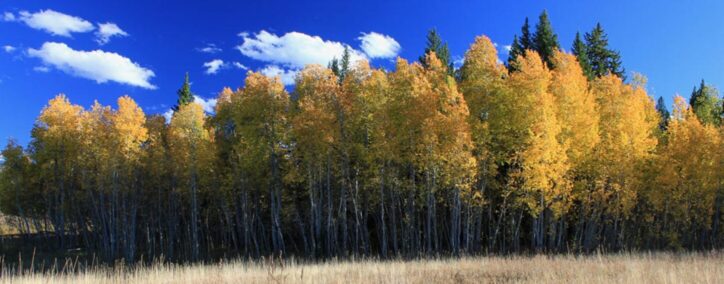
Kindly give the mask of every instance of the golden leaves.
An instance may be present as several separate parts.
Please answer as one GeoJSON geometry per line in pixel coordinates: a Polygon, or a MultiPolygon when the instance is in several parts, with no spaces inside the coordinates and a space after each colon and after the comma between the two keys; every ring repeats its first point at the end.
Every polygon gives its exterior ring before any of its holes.
{"type": "Polygon", "coordinates": [[[655,181],[658,186],[656,190],[649,191],[647,196],[657,209],[666,214],[671,214],[677,221],[684,224],[697,223],[707,223],[711,215],[719,180],[721,158],[717,152],[722,146],[718,131],[712,125],[703,125],[694,114],[691,108],[682,97],[676,95],[674,102],[673,119],[670,121],[666,143],[661,149],[654,168],[656,172],[655,181]]]}

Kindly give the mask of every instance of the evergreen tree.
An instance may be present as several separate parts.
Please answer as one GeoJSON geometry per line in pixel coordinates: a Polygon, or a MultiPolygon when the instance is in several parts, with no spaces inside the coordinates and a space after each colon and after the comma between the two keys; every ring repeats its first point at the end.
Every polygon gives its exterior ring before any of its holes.
{"type": "Polygon", "coordinates": [[[534,40],[530,33],[529,22],[529,20],[527,16],[523,25],[521,28],[521,32],[520,45],[523,51],[522,54],[526,50],[530,49],[532,50],[536,50],[536,48],[534,40]]]}
{"type": "Polygon", "coordinates": [[[184,82],[182,86],[177,92],[178,96],[177,103],[173,108],[174,112],[179,111],[180,107],[188,104],[194,101],[194,95],[191,90],[190,87],[189,76],[187,71],[184,82]]]}
{"type": "Polygon", "coordinates": [[[517,71],[517,60],[518,56],[524,56],[527,49],[536,50],[533,40],[530,33],[529,22],[528,18],[526,17],[523,25],[521,28],[521,35],[520,39],[517,35],[514,35],[514,39],[509,52],[508,64],[507,66],[510,72],[517,71]]]}
{"type": "Polygon", "coordinates": [[[589,58],[591,67],[592,74],[597,77],[600,77],[610,73],[624,79],[625,70],[622,66],[620,55],[617,51],[612,50],[608,48],[608,42],[607,35],[599,22],[594,29],[590,33],[586,33],[584,37],[586,41],[588,58],[589,58]]]}
{"type": "Polygon", "coordinates": [[[661,118],[661,120],[659,126],[662,131],[666,130],[668,127],[668,125],[670,117],[670,113],[667,108],[664,101],[663,97],[660,96],[657,101],[656,105],[656,109],[659,114],[660,114],[661,118]]]}
{"type": "Polygon", "coordinates": [[[331,70],[338,79],[338,83],[341,84],[349,71],[350,67],[350,56],[349,47],[345,45],[345,48],[341,60],[337,59],[336,57],[331,60],[328,64],[327,68],[331,70]]]}
{"type": "Polygon", "coordinates": [[[594,77],[592,72],[590,59],[588,57],[588,53],[586,44],[584,42],[580,37],[580,33],[577,32],[572,47],[572,51],[581,67],[584,74],[590,81],[594,77]]]}
{"type": "Polygon", "coordinates": [[[452,62],[451,62],[449,50],[447,43],[444,43],[435,29],[431,29],[428,33],[427,38],[427,45],[425,51],[423,55],[419,57],[419,61],[425,68],[429,67],[426,61],[426,57],[429,52],[435,52],[438,59],[442,62],[443,66],[446,66],[448,75],[454,76],[454,67],[452,62]]]}
{"type": "Polygon", "coordinates": [[[536,31],[534,37],[533,49],[537,51],[549,68],[553,69],[553,56],[555,51],[559,50],[560,46],[557,36],[553,30],[552,26],[548,17],[547,11],[544,10],[539,17],[539,21],[536,27],[536,31]]]}
{"type": "Polygon", "coordinates": [[[339,61],[337,58],[333,58],[329,63],[328,65],[328,69],[329,69],[339,78],[341,74],[339,63],[339,61]]]}
{"type": "Polygon", "coordinates": [[[511,48],[509,52],[509,54],[507,66],[510,72],[518,70],[517,69],[516,64],[517,66],[517,57],[523,55],[525,50],[520,43],[519,39],[518,38],[516,34],[514,37],[513,43],[511,44],[511,48]]]}
{"type": "Polygon", "coordinates": [[[346,46],[344,50],[340,64],[340,69],[341,79],[343,79],[346,74],[349,70],[350,64],[350,55],[349,48],[346,46]]]}
{"type": "Polygon", "coordinates": [[[699,87],[695,87],[689,100],[689,104],[697,118],[704,124],[720,125],[722,120],[721,114],[722,112],[722,107],[717,89],[709,85],[705,84],[703,78],[699,87]]]}

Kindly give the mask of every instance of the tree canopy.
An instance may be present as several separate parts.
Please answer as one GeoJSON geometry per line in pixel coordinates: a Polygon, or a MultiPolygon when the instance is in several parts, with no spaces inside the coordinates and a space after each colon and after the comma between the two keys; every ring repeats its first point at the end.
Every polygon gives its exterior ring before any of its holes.
{"type": "Polygon", "coordinates": [[[606,35],[599,25],[583,39],[577,35],[572,54],[561,50],[544,10],[532,35],[526,21],[520,37],[515,36],[508,66],[500,62],[495,44],[486,36],[477,36],[465,53],[465,61],[453,78],[448,48],[433,29],[428,36],[428,47],[418,62],[397,58],[393,71],[373,67],[366,61],[351,62],[349,52],[327,66],[309,65],[298,72],[293,87],[285,88],[280,79],[249,71],[241,88],[220,88],[213,116],[194,101],[187,75],[170,122],[158,115],[147,115],[130,96],[121,96],[114,107],[95,103],[88,108],[74,104],[62,94],[51,99],[38,116],[28,147],[10,141],[2,152],[5,162],[0,167],[0,211],[15,218],[13,225],[28,244],[60,253],[76,248],[109,262],[160,259],[172,261],[206,261],[228,257],[297,256],[311,259],[369,257],[384,258],[538,251],[553,252],[642,249],[719,249],[724,247],[724,212],[722,99],[716,90],[702,81],[688,101],[677,96],[671,113],[662,97],[656,103],[647,91],[645,76],[634,75],[631,83],[624,80],[617,53],[608,49],[606,35]]]}

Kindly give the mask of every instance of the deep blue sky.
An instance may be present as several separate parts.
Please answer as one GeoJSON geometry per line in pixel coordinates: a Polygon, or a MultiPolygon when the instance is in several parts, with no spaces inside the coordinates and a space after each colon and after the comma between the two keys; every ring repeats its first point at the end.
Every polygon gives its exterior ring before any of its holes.
{"type": "MultiPolygon", "coordinates": [[[[235,48],[244,42],[239,32],[247,32],[252,40],[262,29],[279,37],[294,31],[333,42],[342,42],[360,51],[360,34],[374,32],[391,37],[400,45],[399,56],[413,60],[423,52],[426,31],[434,26],[448,43],[453,57],[461,57],[476,35],[485,34],[498,44],[501,53],[519,31],[525,17],[529,17],[534,25],[542,9],[547,9],[562,46],[568,51],[576,31],[586,32],[600,21],[608,33],[610,46],[620,51],[627,72],[636,71],[648,76],[650,95],[663,97],[670,103],[674,94],[679,93],[687,97],[693,87],[703,78],[717,87],[724,81],[724,53],[721,49],[724,39],[721,17],[724,13],[724,2],[718,1],[690,3],[686,1],[549,1],[523,1],[513,4],[496,1],[362,1],[354,5],[350,1],[245,1],[204,1],[198,4],[163,1],[32,1],[5,0],[0,3],[0,64],[0,147],[11,137],[26,145],[36,116],[49,99],[63,92],[75,103],[88,107],[94,100],[114,106],[116,98],[128,93],[149,113],[164,113],[174,102],[185,71],[190,73],[193,92],[206,99],[213,98],[223,86],[240,87],[247,72],[234,66],[235,61],[255,71],[273,64],[288,68],[283,62],[264,62],[245,55],[235,48]],[[95,80],[76,76],[73,72],[43,60],[39,54],[45,42],[56,42],[78,52],[98,50],[115,53],[154,73],[147,81],[156,90],[113,81],[98,84],[95,80]],[[22,10],[31,14],[49,10],[83,19],[91,24],[93,31],[71,33],[70,37],[53,34],[24,22],[22,10]],[[129,35],[111,38],[104,46],[96,42],[99,23],[114,23],[129,35]],[[227,64],[215,74],[207,74],[203,63],[219,58],[227,64]],[[211,54],[198,51],[212,43],[223,51],[211,54]],[[6,18],[11,13],[15,20],[6,18]]],[[[372,59],[373,65],[390,68],[390,58],[372,59]]],[[[96,61],[82,63],[91,69],[96,61]]]]}

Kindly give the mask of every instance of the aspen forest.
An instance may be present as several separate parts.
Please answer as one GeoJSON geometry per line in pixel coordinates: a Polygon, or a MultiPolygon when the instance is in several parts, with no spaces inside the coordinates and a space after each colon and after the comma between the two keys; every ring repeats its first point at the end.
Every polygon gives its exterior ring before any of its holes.
{"type": "Polygon", "coordinates": [[[689,100],[677,95],[672,108],[649,94],[645,75],[624,71],[619,53],[609,47],[602,25],[576,36],[572,45],[561,46],[544,11],[533,28],[527,20],[514,40],[507,60],[500,60],[497,47],[484,34],[472,39],[461,65],[454,65],[444,40],[432,29],[419,60],[396,59],[392,69],[377,68],[365,60],[353,61],[348,54],[326,65],[308,65],[295,76],[294,86],[285,86],[280,79],[249,70],[238,86],[220,87],[213,115],[192,100],[188,74],[169,122],[162,115],[146,113],[130,96],[119,97],[115,105],[80,106],[59,93],[38,114],[28,146],[10,140],[2,153],[5,161],[0,168],[0,212],[10,218],[22,246],[3,245],[4,253],[16,259],[19,251],[67,252],[73,250],[107,263],[150,261],[190,262],[237,258],[257,259],[271,255],[317,260],[373,257],[383,259],[450,256],[638,251],[702,251],[724,249],[724,100],[714,86],[697,82],[689,100]]]}

